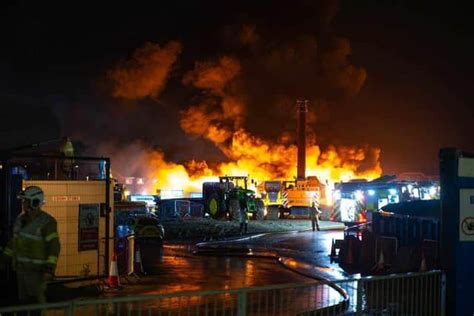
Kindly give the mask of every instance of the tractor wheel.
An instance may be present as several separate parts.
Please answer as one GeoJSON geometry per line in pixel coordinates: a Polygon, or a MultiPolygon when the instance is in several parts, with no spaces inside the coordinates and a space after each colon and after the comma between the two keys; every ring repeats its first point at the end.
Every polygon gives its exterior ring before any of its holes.
{"type": "Polygon", "coordinates": [[[240,203],[238,199],[233,199],[229,200],[229,207],[230,219],[233,221],[240,221],[240,203]]]}
{"type": "Polygon", "coordinates": [[[265,216],[264,212],[265,208],[263,200],[259,199],[256,199],[255,202],[256,214],[256,220],[264,220],[264,216],[265,216]]]}
{"type": "Polygon", "coordinates": [[[210,195],[206,201],[206,209],[209,213],[211,217],[216,219],[221,217],[223,212],[222,207],[222,202],[218,194],[218,193],[215,192],[210,195]]]}
{"type": "Polygon", "coordinates": [[[272,205],[267,207],[267,219],[270,220],[278,220],[280,212],[279,207],[274,205],[272,205]]]}

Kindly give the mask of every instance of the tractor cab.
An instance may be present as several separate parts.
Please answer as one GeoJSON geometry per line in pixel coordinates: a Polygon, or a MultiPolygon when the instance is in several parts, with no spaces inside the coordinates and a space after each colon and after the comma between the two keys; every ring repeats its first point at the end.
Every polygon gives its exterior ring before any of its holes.
{"type": "Polygon", "coordinates": [[[223,176],[219,177],[219,182],[224,184],[224,186],[229,190],[238,187],[245,189],[249,188],[248,187],[248,177],[246,176],[223,176]]]}
{"type": "Polygon", "coordinates": [[[221,219],[229,218],[235,220],[239,219],[241,200],[246,199],[247,209],[255,219],[263,219],[264,215],[264,207],[263,202],[255,197],[255,192],[248,189],[248,176],[219,176],[219,182],[207,182],[203,183],[203,196],[206,211],[212,218],[221,219]]]}

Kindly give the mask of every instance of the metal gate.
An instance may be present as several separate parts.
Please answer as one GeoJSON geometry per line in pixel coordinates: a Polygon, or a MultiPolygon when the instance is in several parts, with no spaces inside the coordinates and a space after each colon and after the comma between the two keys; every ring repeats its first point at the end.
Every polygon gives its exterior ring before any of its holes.
{"type": "Polygon", "coordinates": [[[193,201],[185,200],[179,199],[181,200],[165,200],[160,202],[157,214],[161,220],[177,219],[181,219],[202,218],[204,214],[204,205],[193,201]]]}
{"type": "Polygon", "coordinates": [[[445,276],[440,270],[423,273],[411,273],[396,275],[367,277],[330,282],[318,281],[300,284],[288,284],[249,288],[230,289],[226,290],[184,292],[155,295],[141,295],[90,300],[78,300],[63,303],[0,308],[0,315],[8,313],[31,312],[37,310],[47,311],[47,315],[198,315],[318,315],[397,315],[430,316],[445,315],[445,276]]]}

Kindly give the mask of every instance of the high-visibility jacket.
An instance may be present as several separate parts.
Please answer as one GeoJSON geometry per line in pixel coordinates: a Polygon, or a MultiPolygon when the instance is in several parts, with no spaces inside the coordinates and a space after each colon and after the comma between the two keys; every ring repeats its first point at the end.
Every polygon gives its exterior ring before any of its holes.
{"type": "Polygon", "coordinates": [[[34,210],[27,214],[23,213],[16,219],[13,231],[13,237],[8,243],[3,254],[12,258],[13,266],[17,271],[33,271],[54,273],[57,264],[60,248],[59,236],[57,230],[57,222],[52,216],[41,210],[34,210]]]}

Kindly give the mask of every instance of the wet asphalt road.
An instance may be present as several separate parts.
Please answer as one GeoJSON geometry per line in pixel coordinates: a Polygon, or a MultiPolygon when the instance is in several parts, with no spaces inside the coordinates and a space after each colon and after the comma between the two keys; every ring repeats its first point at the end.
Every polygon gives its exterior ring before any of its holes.
{"type": "MultiPolygon", "coordinates": [[[[139,279],[131,277],[121,280],[125,287],[119,291],[107,292],[107,296],[125,296],[137,294],[161,294],[188,291],[201,291],[244,288],[293,283],[300,284],[311,282],[316,278],[337,279],[344,278],[344,273],[334,264],[330,264],[328,256],[333,238],[342,238],[342,231],[322,231],[318,232],[306,231],[297,233],[274,233],[240,238],[232,240],[195,244],[165,244],[163,250],[151,249],[144,250],[144,258],[148,275],[139,279]]],[[[342,301],[341,295],[329,286],[322,284],[309,286],[297,291],[264,293],[261,298],[257,293],[248,296],[248,306],[253,305],[254,311],[249,310],[247,314],[294,314],[297,309],[312,310],[334,305],[342,301]],[[267,304],[263,305],[265,295],[270,295],[267,304]]],[[[181,301],[151,300],[139,306],[134,305],[133,309],[146,308],[154,310],[178,312],[182,309],[201,310],[208,307],[206,302],[196,296],[195,298],[181,301]]],[[[236,307],[236,297],[228,296],[215,299],[214,304],[219,307],[218,315],[223,311],[233,311],[236,307]]],[[[113,306],[112,313],[116,313],[118,306],[113,306]]]]}
{"type": "Polygon", "coordinates": [[[283,233],[260,235],[254,237],[242,238],[232,241],[205,243],[198,244],[198,249],[206,250],[209,249],[220,249],[224,248],[238,250],[248,249],[253,253],[272,254],[282,258],[283,263],[289,268],[314,278],[320,279],[335,280],[342,279],[349,276],[336,264],[330,262],[329,255],[331,248],[332,239],[343,239],[343,232],[336,230],[328,230],[326,231],[309,231],[290,233],[283,233]]]}
{"type": "Polygon", "coordinates": [[[330,264],[328,256],[333,238],[342,238],[342,231],[332,230],[315,232],[309,231],[294,233],[275,233],[239,238],[234,240],[213,242],[197,244],[165,244],[163,250],[148,249],[144,255],[145,268],[149,274],[138,280],[132,277],[121,280],[124,285],[123,291],[107,293],[111,295],[144,294],[155,294],[185,291],[212,290],[307,282],[322,278],[331,280],[344,278],[346,274],[335,264],[330,264]]]}
{"type": "Polygon", "coordinates": [[[146,264],[145,269],[149,275],[138,280],[132,277],[122,280],[125,289],[115,294],[121,295],[134,293],[145,294],[152,294],[169,293],[183,291],[212,290],[260,286],[276,284],[307,282],[311,279],[293,272],[280,265],[274,258],[258,258],[241,256],[235,253],[229,256],[205,256],[193,255],[193,246],[179,245],[165,245],[161,256],[157,256],[152,263],[146,264]]]}

